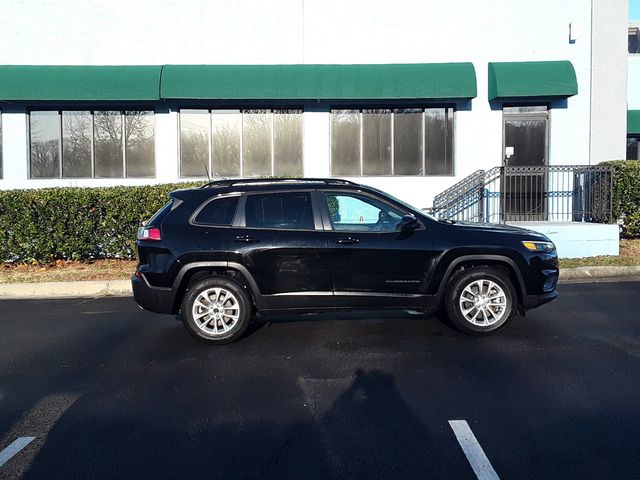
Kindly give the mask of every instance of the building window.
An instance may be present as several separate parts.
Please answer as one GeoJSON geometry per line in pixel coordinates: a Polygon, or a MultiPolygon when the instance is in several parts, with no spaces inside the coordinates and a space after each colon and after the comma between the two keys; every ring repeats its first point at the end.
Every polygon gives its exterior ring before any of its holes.
{"type": "Polygon", "coordinates": [[[100,178],[155,177],[155,123],[152,111],[31,111],[30,116],[30,178],[100,178]]]}
{"type": "Polygon", "coordinates": [[[628,54],[640,54],[640,28],[635,26],[628,28],[628,54]]]}
{"type": "Polygon", "coordinates": [[[333,176],[391,176],[453,175],[453,108],[429,108],[425,109],[332,110],[331,115],[331,172],[333,176]]]}
{"type": "Polygon", "coordinates": [[[209,175],[217,177],[303,176],[303,118],[301,110],[192,110],[182,109],[180,113],[180,176],[185,177],[203,177],[209,175]]]}
{"type": "Polygon", "coordinates": [[[640,160],[640,136],[632,136],[627,137],[627,141],[626,160],[640,160]]]}

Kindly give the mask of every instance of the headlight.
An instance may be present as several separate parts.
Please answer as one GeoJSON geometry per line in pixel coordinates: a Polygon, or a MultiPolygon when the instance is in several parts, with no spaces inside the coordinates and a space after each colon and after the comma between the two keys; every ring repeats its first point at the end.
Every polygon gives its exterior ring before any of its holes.
{"type": "Polygon", "coordinates": [[[547,253],[555,251],[555,246],[552,242],[536,241],[522,241],[523,246],[530,251],[535,252],[547,253]]]}

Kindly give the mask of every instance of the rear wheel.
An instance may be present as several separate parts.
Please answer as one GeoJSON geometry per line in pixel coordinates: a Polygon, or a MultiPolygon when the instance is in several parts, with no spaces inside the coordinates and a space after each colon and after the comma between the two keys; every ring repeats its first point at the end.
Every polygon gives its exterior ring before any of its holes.
{"type": "Polygon", "coordinates": [[[485,266],[469,268],[461,271],[454,275],[448,284],[444,299],[447,316],[454,327],[463,332],[475,335],[487,335],[495,333],[506,326],[518,313],[516,291],[509,277],[501,270],[485,266]]]}
{"type": "Polygon", "coordinates": [[[251,302],[243,287],[231,280],[220,277],[208,277],[197,282],[188,290],[183,301],[181,310],[183,323],[188,332],[197,339],[207,344],[222,344],[234,341],[241,337],[248,325],[251,317],[251,302]]]}

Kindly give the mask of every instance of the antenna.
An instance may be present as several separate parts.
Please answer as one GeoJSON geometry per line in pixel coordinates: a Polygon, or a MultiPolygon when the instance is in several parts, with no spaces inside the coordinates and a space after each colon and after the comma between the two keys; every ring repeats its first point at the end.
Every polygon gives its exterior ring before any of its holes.
{"type": "Polygon", "coordinates": [[[210,175],[206,164],[203,164],[207,177],[209,182],[211,182],[211,177],[210,175]]]}

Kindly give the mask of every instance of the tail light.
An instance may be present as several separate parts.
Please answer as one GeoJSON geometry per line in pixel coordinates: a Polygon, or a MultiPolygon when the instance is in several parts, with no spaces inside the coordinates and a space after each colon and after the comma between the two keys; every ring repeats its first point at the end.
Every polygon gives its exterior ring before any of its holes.
{"type": "Polygon", "coordinates": [[[141,240],[158,241],[162,240],[160,228],[156,227],[142,227],[138,229],[137,236],[137,240],[141,240]]]}

